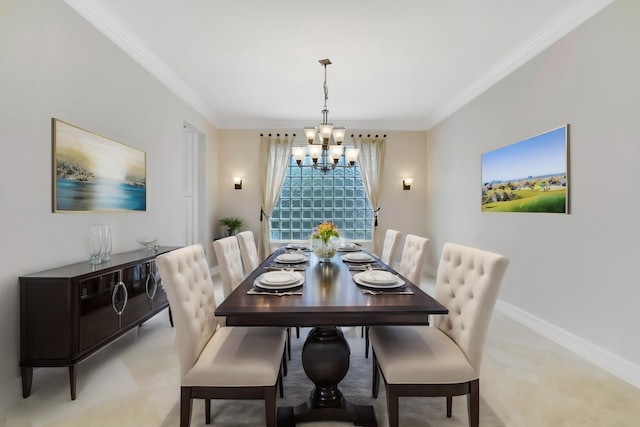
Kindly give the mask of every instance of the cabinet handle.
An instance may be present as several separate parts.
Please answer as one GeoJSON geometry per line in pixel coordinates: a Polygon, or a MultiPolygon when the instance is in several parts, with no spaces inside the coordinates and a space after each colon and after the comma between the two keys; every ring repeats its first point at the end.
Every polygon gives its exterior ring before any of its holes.
{"type": "Polygon", "coordinates": [[[152,272],[147,276],[146,283],[146,292],[149,299],[153,299],[157,291],[157,284],[155,276],[152,272]],[[150,279],[152,279],[154,284],[153,289],[151,295],[149,292],[149,283],[150,279]]]}
{"type": "Polygon", "coordinates": [[[121,315],[125,308],[128,300],[128,292],[125,284],[121,281],[116,284],[116,285],[113,291],[112,296],[112,306],[115,312],[119,315],[121,315]],[[117,310],[116,303],[115,299],[120,287],[124,288],[123,289],[124,295],[124,300],[123,305],[121,310],[117,310]]]}

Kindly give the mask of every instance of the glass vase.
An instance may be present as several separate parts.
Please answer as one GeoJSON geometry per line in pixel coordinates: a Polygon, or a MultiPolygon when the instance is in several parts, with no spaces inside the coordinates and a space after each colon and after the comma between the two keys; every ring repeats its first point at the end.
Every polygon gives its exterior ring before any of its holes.
{"type": "Polygon", "coordinates": [[[102,243],[102,225],[91,225],[90,230],[90,264],[95,265],[102,263],[101,257],[102,243]]]}
{"type": "Polygon", "coordinates": [[[112,228],[111,224],[102,224],[102,244],[100,257],[102,262],[106,262],[110,260],[110,256],[112,251],[112,228]]]}
{"type": "Polygon", "coordinates": [[[313,251],[319,260],[319,262],[331,262],[331,258],[336,254],[336,250],[334,246],[329,242],[323,242],[320,240],[313,240],[312,247],[313,245],[313,251]]]}

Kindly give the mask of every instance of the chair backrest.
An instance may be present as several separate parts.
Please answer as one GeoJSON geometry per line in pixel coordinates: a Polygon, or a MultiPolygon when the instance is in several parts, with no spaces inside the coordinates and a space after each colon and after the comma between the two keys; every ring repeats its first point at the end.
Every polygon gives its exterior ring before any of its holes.
{"type": "Polygon", "coordinates": [[[183,377],[196,362],[202,350],[218,327],[218,321],[214,314],[216,303],[214,293],[214,289],[204,251],[200,243],[169,252],[158,256],[156,260],[163,286],[167,293],[172,316],[176,331],[175,336],[179,356],[181,377],[183,377]]]}
{"type": "Polygon", "coordinates": [[[450,337],[460,347],[475,370],[479,373],[486,334],[492,313],[497,297],[499,288],[509,262],[508,258],[498,254],[482,250],[450,243],[445,243],[437,273],[435,297],[439,302],[448,308],[449,312],[446,316],[434,316],[434,325],[450,337]]]}
{"type": "Polygon", "coordinates": [[[380,259],[389,266],[394,262],[396,253],[400,239],[400,232],[389,228],[386,232],[380,259]]]}
{"type": "Polygon", "coordinates": [[[398,271],[413,283],[419,286],[421,274],[426,260],[430,244],[429,239],[411,234],[408,234],[405,239],[400,264],[398,271]]]}
{"type": "Polygon", "coordinates": [[[213,244],[219,267],[221,280],[223,285],[223,293],[225,298],[241,283],[244,278],[240,250],[236,236],[230,236],[214,241],[213,244]]]}
{"type": "Polygon", "coordinates": [[[260,262],[254,238],[254,235],[252,231],[244,231],[236,235],[238,241],[242,262],[244,266],[244,275],[247,276],[251,272],[257,268],[260,262]]]}

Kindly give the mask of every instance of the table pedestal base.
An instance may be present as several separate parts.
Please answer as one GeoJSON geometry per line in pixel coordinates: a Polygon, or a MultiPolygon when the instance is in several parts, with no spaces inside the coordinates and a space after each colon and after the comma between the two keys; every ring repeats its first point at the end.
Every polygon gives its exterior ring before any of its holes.
{"type": "Polygon", "coordinates": [[[294,427],[296,423],[328,420],[352,422],[355,426],[370,427],[378,427],[372,405],[356,405],[349,402],[344,398],[338,385],[347,373],[349,366],[350,348],[339,327],[316,327],[311,330],[305,342],[302,352],[302,364],[305,372],[315,386],[307,402],[293,407],[279,407],[277,414],[277,426],[282,427],[294,427]]]}
{"type": "Polygon", "coordinates": [[[311,398],[307,402],[294,407],[279,407],[277,413],[277,427],[294,427],[297,423],[327,420],[351,422],[356,426],[369,427],[377,427],[377,423],[373,407],[369,405],[356,405],[348,401],[343,398],[341,404],[333,408],[320,408],[314,407],[311,398]]]}

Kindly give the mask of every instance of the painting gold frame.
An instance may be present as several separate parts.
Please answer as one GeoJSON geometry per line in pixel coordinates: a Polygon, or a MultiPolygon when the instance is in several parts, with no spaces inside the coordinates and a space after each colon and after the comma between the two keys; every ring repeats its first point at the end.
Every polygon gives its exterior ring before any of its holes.
{"type": "Polygon", "coordinates": [[[140,150],[78,127],[52,117],[52,212],[109,212],[146,211],[146,153],[140,150]]]}

